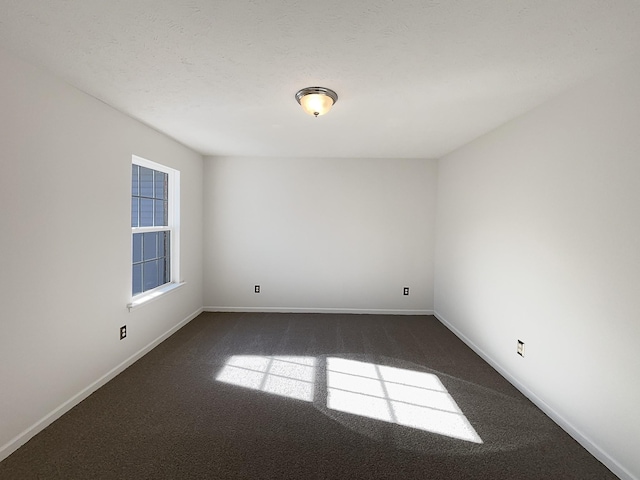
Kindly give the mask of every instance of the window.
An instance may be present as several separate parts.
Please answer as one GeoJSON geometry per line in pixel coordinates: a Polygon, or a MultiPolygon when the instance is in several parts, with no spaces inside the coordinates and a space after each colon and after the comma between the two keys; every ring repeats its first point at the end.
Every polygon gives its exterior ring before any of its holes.
{"type": "Polygon", "coordinates": [[[131,213],[132,239],[132,293],[134,297],[154,291],[161,287],[178,281],[178,253],[177,246],[179,241],[178,218],[179,171],[175,170],[133,155],[132,162],[131,213]]]}

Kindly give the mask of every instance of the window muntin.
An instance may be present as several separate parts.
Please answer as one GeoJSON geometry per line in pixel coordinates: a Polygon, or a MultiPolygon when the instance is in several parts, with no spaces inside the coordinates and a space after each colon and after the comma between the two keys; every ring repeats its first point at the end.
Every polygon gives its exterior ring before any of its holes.
{"type": "Polygon", "coordinates": [[[177,280],[176,244],[178,235],[177,224],[177,191],[179,187],[179,171],[134,156],[132,164],[131,208],[132,242],[132,296],[140,295],[177,280]]]}

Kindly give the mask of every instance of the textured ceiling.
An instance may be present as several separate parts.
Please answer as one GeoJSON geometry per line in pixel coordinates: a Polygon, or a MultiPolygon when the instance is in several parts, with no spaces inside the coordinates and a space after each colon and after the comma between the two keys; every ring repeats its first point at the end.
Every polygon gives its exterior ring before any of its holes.
{"type": "Polygon", "coordinates": [[[323,2],[296,0],[0,0],[0,46],[49,70],[75,86],[206,155],[243,155],[305,157],[439,157],[596,73],[636,53],[640,47],[640,3],[635,0],[395,0],[327,0],[323,2]],[[316,119],[303,113],[293,97],[298,88],[317,85],[335,89],[340,99],[328,115],[316,119]]]}

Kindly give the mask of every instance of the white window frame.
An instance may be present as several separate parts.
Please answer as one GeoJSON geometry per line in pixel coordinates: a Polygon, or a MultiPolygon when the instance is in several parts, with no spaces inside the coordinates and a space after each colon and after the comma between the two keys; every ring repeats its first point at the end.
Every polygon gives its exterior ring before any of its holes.
{"type": "MultiPolygon", "coordinates": [[[[132,164],[166,173],[168,177],[168,226],[131,227],[130,265],[133,265],[133,235],[139,233],[166,231],[170,231],[170,281],[153,289],[145,291],[131,297],[131,302],[126,306],[129,310],[133,309],[177,288],[185,284],[180,279],[180,171],[132,154],[132,164]]],[[[133,277],[130,273],[130,293],[132,290],[133,277]]],[[[131,215],[131,207],[128,211],[131,215]]],[[[131,186],[129,190],[131,197],[131,186]]]]}

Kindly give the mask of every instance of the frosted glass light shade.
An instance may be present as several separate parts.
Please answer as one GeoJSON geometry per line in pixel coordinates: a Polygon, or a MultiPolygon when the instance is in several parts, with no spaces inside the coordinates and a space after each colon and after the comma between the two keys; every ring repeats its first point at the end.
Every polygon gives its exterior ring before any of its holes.
{"type": "Polygon", "coordinates": [[[302,107],[305,112],[316,117],[320,115],[326,114],[337,100],[337,94],[332,90],[321,87],[309,87],[296,92],[296,98],[298,102],[302,107]]]}
{"type": "Polygon", "coordinates": [[[308,94],[301,99],[300,103],[304,111],[309,114],[314,116],[323,115],[328,112],[331,108],[333,104],[333,100],[329,97],[325,95],[321,94],[308,94]]]}

